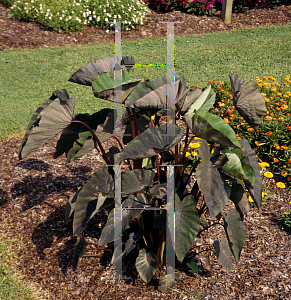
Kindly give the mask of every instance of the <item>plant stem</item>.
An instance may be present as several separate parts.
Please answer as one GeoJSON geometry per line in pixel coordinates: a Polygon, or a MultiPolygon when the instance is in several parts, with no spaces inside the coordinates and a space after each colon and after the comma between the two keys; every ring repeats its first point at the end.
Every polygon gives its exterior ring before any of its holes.
{"type": "Polygon", "coordinates": [[[93,137],[97,143],[102,153],[102,155],[107,164],[110,164],[110,162],[107,155],[106,154],[102,145],[100,141],[93,130],[85,123],[79,120],[74,120],[70,123],[79,123],[86,127],[91,133],[93,137]]]}
{"type": "Polygon", "coordinates": [[[230,104],[227,108],[222,118],[223,120],[226,116],[228,111],[233,105],[233,103],[230,103],[230,104]]]}
{"type": "Polygon", "coordinates": [[[161,170],[159,164],[159,157],[157,153],[156,157],[156,161],[157,171],[157,176],[158,184],[160,184],[160,172],[161,170]]]}
{"type": "MultiPolygon", "coordinates": [[[[115,136],[111,136],[111,138],[114,138],[118,143],[121,149],[122,151],[123,149],[123,147],[121,143],[117,137],[115,136]]],[[[127,159],[127,163],[129,167],[130,170],[132,170],[132,169],[129,159],[127,159]]]]}
{"type": "Polygon", "coordinates": [[[201,237],[200,236],[203,231],[210,229],[209,228],[218,224],[223,226],[221,223],[217,222],[215,223],[214,223],[210,225],[205,228],[204,228],[200,231],[198,232],[197,237],[201,237]]]}
{"type": "Polygon", "coordinates": [[[137,135],[140,135],[140,131],[138,121],[137,115],[135,109],[133,109],[133,113],[135,122],[136,129],[137,131],[137,135]]]}
{"type": "Polygon", "coordinates": [[[135,130],[133,120],[131,113],[130,108],[126,107],[128,108],[126,108],[130,119],[131,129],[132,139],[135,139],[136,135],[135,134],[135,130]]]}
{"type": "MultiPolygon", "coordinates": [[[[170,148],[169,150],[174,157],[176,164],[179,165],[179,161],[175,154],[174,153],[170,148]]],[[[180,166],[178,166],[178,171],[179,169],[180,178],[182,175],[182,174],[180,166]]]]}

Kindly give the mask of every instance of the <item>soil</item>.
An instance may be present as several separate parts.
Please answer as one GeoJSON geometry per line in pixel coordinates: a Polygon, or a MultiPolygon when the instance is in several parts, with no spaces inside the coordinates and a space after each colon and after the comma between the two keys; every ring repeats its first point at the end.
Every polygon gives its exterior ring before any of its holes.
{"type": "MultiPolygon", "coordinates": [[[[143,25],[139,29],[122,32],[123,40],[131,40],[166,36],[167,32],[167,24],[164,22],[177,22],[174,27],[174,31],[176,36],[187,34],[202,34],[228,30],[241,30],[246,28],[250,28],[270,26],[279,26],[291,23],[291,10],[290,6],[280,6],[278,7],[261,9],[253,9],[245,14],[233,14],[231,20],[231,24],[225,24],[221,19],[221,12],[217,12],[215,16],[208,17],[204,16],[196,16],[176,11],[169,13],[157,13],[152,11],[147,15],[143,25]]],[[[87,26],[82,32],[75,32],[69,33],[61,31],[60,33],[42,29],[40,24],[11,19],[8,15],[9,11],[3,4],[0,4],[0,23],[1,27],[0,34],[0,50],[9,49],[19,49],[17,48],[29,49],[41,47],[52,47],[68,45],[79,45],[93,43],[114,43],[114,32],[107,32],[99,28],[87,26]]]]}
{"type": "MultiPolygon", "coordinates": [[[[0,140],[0,168],[1,172],[0,185],[0,240],[6,239],[20,241],[20,245],[14,243],[15,262],[22,279],[32,287],[38,299],[180,299],[184,299],[182,295],[174,291],[164,294],[157,290],[158,282],[157,278],[165,273],[164,269],[158,272],[148,285],[143,282],[136,272],[134,265],[136,253],[132,253],[124,261],[123,270],[130,279],[117,281],[110,280],[114,273],[113,267],[110,263],[112,254],[110,245],[106,249],[96,246],[107,217],[105,212],[94,217],[88,224],[83,233],[88,243],[86,251],[79,263],[77,271],[72,271],[72,261],[73,251],[77,238],[72,236],[72,220],[67,226],[64,221],[64,208],[71,194],[85,183],[97,168],[101,166],[101,157],[96,150],[69,164],[65,164],[65,157],[53,158],[56,139],[40,148],[23,161],[18,160],[18,149],[22,139],[0,140]]],[[[204,232],[195,241],[191,250],[177,271],[184,277],[177,281],[177,289],[190,297],[191,293],[196,296],[201,292],[200,299],[212,300],[255,299],[291,299],[291,285],[290,281],[291,267],[291,248],[290,237],[282,228],[281,218],[290,207],[291,192],[286,189],[278,189],[272,181],[268,180],[268,203],[262,206],[260,210],[254,208],[247,214],[244,221],[247,228],[247,236],[240,261],[231,272],[226,272],[218,262],[213,249],[205,252],[222,234],[222,229],[214,227],[204,232]],[[198,263],[199,269],[198,274],[191,271],[186,264],[192,260],[198,263]]],[[[165,24],[156,21],[184,21],[175,25],[175,35],[186,34],[200,34],[224,30],[232,30],[263,26],[282,25],[291,23],[291,6],[283,6],[272,9],[255,9],[246,14],[233,14],[231,25],[225,25],[218,16],[208,17],[198,17],[176,12],[164,14],[151,13],[145,23],[140,29],[123,33],[123,39],[133,39],[167,35],[165,24]]],[[[45,30],[37,24],[8,19],[8,9],[0,4],[0,22],[1,26],[0,49],[27,49],[75,44],[79,45],[88,43],[113,42],[113,35],[100,29],[87,27],[82,33],[58,33],[45,30]]],[[[106,142],[105,149],[116,144],[113,142],[106,142]]],[[[230,208],[228,203],[226,210],[230,208]]]]}

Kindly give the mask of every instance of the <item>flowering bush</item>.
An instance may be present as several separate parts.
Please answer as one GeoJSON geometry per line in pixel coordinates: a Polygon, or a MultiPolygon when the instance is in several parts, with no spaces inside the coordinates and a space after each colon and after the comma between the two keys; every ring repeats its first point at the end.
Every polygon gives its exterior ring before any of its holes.
{"type": "Polygon", "coordinates": [[[167,0],[169,1],[163,0],[145,0],[145,1],[148,5],[150,9],[156,10],[160,12],[175,11],[179,11],[197,14],[198,15],[209,15],[213,14],[215,0],[167,0]]]}
{"type": "Polygon", "coordinates": [[[134,1],[128,0],[117,1],[113,3],[106,0],[72,0],[74,1],[56,0],[52,1],[46,0],[17,0],[11,8],[11,12],[16,18],[28,21],[33,21],[38,22],[46,28],[55,30],[80,31],[86,25],[97,26],[106,29],[115,29],[114,23],[123,21],[123,29],[128,30],[136,28],[143,23],[144,18],[148,10],[148,8],[138,0],[134,1]]]}
{"type": "MultiPolygon", "coordinates": [[[[217,100],[212,109],[213,112],[220,115],[228,123],[229,123],[236,133],[239,139],[244,138],[248,139],[253,149],[255,149],[260,160],[266,160],[270,165],[275,174],[281,176],[283,181],[291,183],[291,147],[290,143],[291,137],[291,92],[289,88],[291,82],[290,75],[286,75],[284,84],[279,84],[273,76],[263,77],[263,81],[258,77],[254,78],[258,85],[261,93],[264,98],[267,105],[267,112],[260,127],[255,129],[247,124],[242,116],[239,115],[235,107],[230,106],[231,92],[231,87],[229,83],[219,82],[211,80],[209,81],[216,92],[217,96],[217,100]]],[[[281,184],[279,187],[283,187],[281,184]]]]}

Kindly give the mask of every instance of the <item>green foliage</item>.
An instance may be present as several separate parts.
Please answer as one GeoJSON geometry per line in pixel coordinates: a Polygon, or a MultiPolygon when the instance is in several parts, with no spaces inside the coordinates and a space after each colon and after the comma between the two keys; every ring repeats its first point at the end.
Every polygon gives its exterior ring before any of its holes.
{"type": "MultiPolygon", "coordinates": [[[[119,226],[128,239],[121,252],[113,254],[125,256],[137,246],[139,252],[135,265],[141,277],[146,283],[150,282],[156,271],[166,264],[166,233],[168,228],[173,239],[172,244],[177,259],[182,262],[198,234],[208,228],[207,216],[218,219],[214,225],[223,226],[226,235],[213,244],[219,262],[229,271],[233,268],[231,255],[238,264],[246,236],[246,228],[243,222],[244,215],[249,209],[246,192],[250,193],[259,208],[262,198],[262,181],[255,153],[246,139],[238,140],[234,131],[225,121],[216,115],[211,114],[209,110],[215,102],[215,95],[210,86],[202,92],[188,88],[183,77],[179,76],[175,82],[174,104],[170,107],[167,98],[167,91],[174,86],[174,80],[167,85],[167,78],[163,76],[153,80],[140,80],[129,79],[128,73],[135,63],[133,57],[127,56],[119,63],[114,64],[114,57],[95,60],[78,71],[70,78],[71,82],[92,86],[94,95],[111,102],[114,89],[113,78],[125,78],[116,85],[124,94],[113,110],[103,110],[90,115],[78,115],[73,117],[74,101],[65,90],[56,90],[51,98],[45,101],[32,117],[19,150],[19,159],[24,158],[50,139],[62,132],[57,147],[57,156],[63,153],[69,158],[71,150],[78,144],[77,153],[79,158],[95,148],[100,152],[104,160],[103,168],[99,168],[87,182],[68,201],[65,215],[66,223],[73,215],[73,235],[81,234],[89,220],[105,208],[110,211],[99,240],[99,246],[113,242],[115,238],[116,218],[121,218],[119,226]],[[112,147],[106,152],[102,144],[108,138],[116,138],[120,148],[112,147]],[[235,204],[237,209],[231,209],[226,216],[222,211],[230,198],[235,204]],[[198,159],[185,154],[190,146],[198,149],[198,159]],[[122,144],[123,136],[127,129],[131,136],[124,148],[122,144]],[[122,210],[121,216],[116,215],[120,208],[114,208],[114,203],[120,201],[122,210]],[[122,115],[117,113],[122,104],[126,109],[122,115]],[[174,190],[168,196],[170,181],[174,190]],[[185,127],[176,125],[179,118],[185,127]],[[130,68],[126,69],[125,63],[130,61],[130,68]],[[195,137],[198,143],[191,143],[195,137]],[[139,124],[144,125],[141,131],[139,124]]],[[[251,83],[237,85],[235,81],[242,82],[237,75],[231,75],[234,105],[239,105],[241,111],[251,126],[257,127],[261,120],[264,103],[249,110],[250,104],[257,100],[258,88],[251,83]],[[250,95],[243,90],[251,85],[252,90],[250,95]],[[242,92],[244,101],[239,102],[238,92],[242,92]]],[[[77,267],[79,258],[85,250],[86,242],[83,237],[77,242],[73,262],[73,269],[77,267]]],[[[175,278],[171,276],[160,279],[160,290],[165,292],[170,290],[175,284],[175,278]]],[[[197,271],[193,263],[189,266],[197,271]]]]}
{"type": "Polygon", "coordinates": [[[282,226],[283,224],[283,229],[289,234],[291,234],[291,209],[289,209],[289,211],[285,213],[284,217],[281,218],[282,226]]]}
{"type": "MultiPolygon", "coordinates": [[[[256,109],[260,110],[260,116],[264,118],[259,130],[256,125],[252,127],[247,123],[251,122],[245,118],[237,105],[233,105],[231,85],[227,82],[223,82],[211,81],[213,88],[216,92],[216,101],[211,109],[212,112],[223,117],[225,121],[231,126],[239,139],[247,138],[251,146],[255,151],[260,161],[267,162],[269,167],[273,170],[274,174],[279,175],[286,184],[291,181],[291,149],[290,145],[291,135],[291,106],[290,75],[286,75],[284,83],[279,83],[273,76],[263,77],[263,80],[256,76],[256,82],[252,81],[253,88],[257,83],[259,87],[256,95],[252,92],[253,103],[256,103],[256,109]],[[259,108],[260,105],[263,109],[259,108]]],[[[240,98],[245,96],[240,94],[240,98]]]]}
{"type": "Polygon", "coordinates": [[[112,3],[105,0],[76,0],[72,1],[64,0],[19,0],[14,2],[10,9],[13,16],[19,19],[27,21],[34,21],[39,23],[47,29],[71,31],[81,31],[85,25],[97,26],[104,29],[111,30],[115,29],[115,22],[123,22],[123,30],[130,30],[136,28],[143,23],[144,18],[148,10],[140,1],[123,0],[112,3]]]}
{"type": "Polygon", "coordinates": [[[0,0],[0,4],[1,3],[8,7],[12,6],[14,4],[15,0],[0,0]]]}
{"type": "Polygon", "coordinates": [[[19,283],[15,278],[15,268],[12,261],[13,257],[9,250],[6,240],[6,244],[0,242],[0,299],[23,300],[30,300],[34,299],[31,294],[28,288],[19,283]]]}

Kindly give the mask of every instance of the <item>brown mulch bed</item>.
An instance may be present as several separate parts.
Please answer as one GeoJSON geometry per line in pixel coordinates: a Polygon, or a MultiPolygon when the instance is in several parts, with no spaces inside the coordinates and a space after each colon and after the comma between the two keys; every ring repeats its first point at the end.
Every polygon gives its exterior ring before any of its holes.
{"type": "MultiPolygon", "coordinates": [[[[166,36],[167,30],[167,24],[162,22],[177,22],[174,27],[175,35],[178,36],[185,34],[202,34],[220,31],[270,26],[279,26],[291,23],[291,10],[290,5],[272,8],[250,10],[247,14],[233,14],[231,24],[224,24],[221,19],[219,12],[216,16],[208,17],[191,15],[177,11],[169,13],[159,14],[152,11],[148,14],[143,24],[139,29],[123,32],[123,40],[132,40],[146,38],[166,36]]],[[[51,31],[42,29],[40,24],[34,23],[29,23],[12,19],[8,17],[8,9],[0,3],[0,50],[18,48],[29,49],[41,47],[51,47],[69,45],[79,45],[91,43],[114,43],[114,32],[107,33],[103,30],[95,27],[86,27],[85,30],[79,33],[75,32],[71,33],[63,32],[58,33],[51,31]]]]}
{"type": "MultiPolygon", "coordinates": [[[[96,216],[90,221],[84,233],[88,244],[86,252],[79,264],[77,272],[73,272],[71,263],[76,237],[72,237],[72,221],[67,227],[64,222],[64,208],[71,194],[87,181],[96,168],[101,165],[101,156],[95,151],[76,161],[66,165],[64,156],[53,160],[54,142],[42,147],[20,163],[17,154],[21,139],[0,141],[0,213],[0,239],[21,240],[21,248],[15,246],[16,264],[24,279],[33,286],[39,299],[183,299],[183,296],[175,292],[164,294],[157,291],[157,279],[153,279],[147,286],[140,278],[134,268],[134,252],[124,263],[124,269],[132,280],[114,282],[105,278],[113,275],[113,268],[110,264],[111,252],[100,249],[97,245],[106,217],[105,213],[96,216]]],[[[260,210],[253,209],[246,215],[247,237],[239,264],[229,274],[221,267],[212,251],[206,251],[197,255],[195,253],[208,249],[214,240],[218,238],[221,229],[215,228],[203,233],[195,242],[193,247],[179,271],[184,278],[178,281],[176,288],[190,296],[190,291],[196,296],[201,292],[200,299],[220,299],[224,300],[243,299],[291,299],[291,285],[290,281],[291,267],[291,249],[290,236],[282,230],[279,219],[290,206],[291,192],[285,189],[278,189],[274,184],[270,184],[269,188],[274,194],[268,198],[268,204],[262,206],[260,210]],[[199,266],[199,274],[192,274],[185,263],[195,259],[199,266]]],[[[159,15],[153,12],[139,30],[123,33],[123,39],[133,39],[166,35],[166,25],[157,21],[184,21],[175,25],[175,35],[188,34],[200,34],[217,31],[241,29],[261,26],[282,25],[291,23],[291,10],[289,5],[270,9],[255,9],[246,14],[233,14],[231,25],[226,25],[216,16],[208,18],[188,15],[178,12],[159,15]]],[[[97,28],[87,28],[81,33],[57,33],[41,29],[38,24],[23,22],[7,18],[7,8],[0,4],[0,49],[13,48],[22,48],[26,49],[74,44],[79,45],[88,43],[113,42],[113,35],[97,28]]],[[[105,142],[105,148],[116,144],[105,142]]],[[[162,276],[159,272],[155,277],[162,276]]]]}

